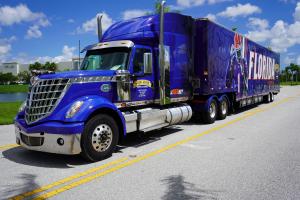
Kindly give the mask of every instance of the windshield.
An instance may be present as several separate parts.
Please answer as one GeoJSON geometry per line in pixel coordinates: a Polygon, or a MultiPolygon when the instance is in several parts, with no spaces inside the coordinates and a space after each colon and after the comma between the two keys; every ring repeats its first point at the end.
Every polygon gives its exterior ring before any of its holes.
{"type": "Polygon", "coordinates": [[[127,64],[129,52],[129,48],[107,48],[109,49],[92,50],[88,51],[85,57],[81,66],[81,70],[124,70],[127,68],[127,64]]]}

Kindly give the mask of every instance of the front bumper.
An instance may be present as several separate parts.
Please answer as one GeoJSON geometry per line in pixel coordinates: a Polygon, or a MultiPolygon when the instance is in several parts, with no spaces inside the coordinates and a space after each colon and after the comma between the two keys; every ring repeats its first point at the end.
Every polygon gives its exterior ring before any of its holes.
{"type": "Polygon", "coordinates": [[[81,151],[80,140],[81,136],[81,132],[74,133],[74,129],[78,131],[83,128],[77,128],[81,125],[84,126],[81,123],[77,124],[67,125],[60,123],[54,123],[54,124],[50,122],[31,127],[27,127],[23,125],[20,121],[16,121],[15,126],[16,142],[27,149],[32,150],[52,153],[63,154],[79,154],[81,151]],[[53,125],[58,125],[54,128],[53,125]],[[70,131],[67,130],[70,129],[70,131]]]}

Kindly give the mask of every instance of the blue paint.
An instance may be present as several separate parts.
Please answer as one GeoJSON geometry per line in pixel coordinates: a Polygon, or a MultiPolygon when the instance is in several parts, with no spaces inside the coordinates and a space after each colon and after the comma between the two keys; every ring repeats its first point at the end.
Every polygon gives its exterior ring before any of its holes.
{"type": "MultiPolygon", "coordinates": [[[[193,104],[193,112],[205,112],[212,99],[220,100],[226,94],[232,94],[238,100],[257,95],[266,94],[271,91],[279,92],[278,71],[274,75],[275,79],[253,80],[249,74],[255,72],[250,63],[251,51],[270,59],[274,59],[275,65],[280,63],[279,55],[239,35],[205,19],[196,20],[188,16],[172,13],[166,13],[165,20],[164,45],[170,49],[170,72],[169,77],[171,94],[166,94],[172,98],[187,97],[190,101],[192,97],[197,103],[193,104]],[[198,79],[201,84],[195,88],[192,87],[192,79],[198,79]]],[[[121,40],[130,40],[134,42],[128,60],[127,69],[131,75],[131,101],[159,100],[159,63],[158,59],[159,29],[159,15],[151,15],[115,23],[103,35],[102,42],[121,40]],[[137,50],[142,48],[147,49],[153,54],[152,74],[134,73],[133,64],[137,50]],[[139,87],[134,86],[135,81],[147,81],[151,83],[151,87],[146,85],[139,87]]],[[[117,113],[122,122],[123,130],[126,135],[126,128],[123,115],[114,103],[125,103],[118,100],[116,82],[112,81],[104,82],[82,83],[72,84],[55,110],[47,117],[29,126],[24,122],[24,113],[19,113],[16,119],[16,123],[29,133],[43,131],[51,133],[75,133],[82,132],[85,123],[91,114],[100,109],[109,109],[117,113]],[[65,117],[67,112],[74,102],[79,100],[84,102],[79,112],[69,119],[65,117]],[[111,89],[107,91],[100,90],[103,84],[111,89]]],[[[43,79],[69,78],[99,76],[113,77],[117,72],[110,70],[104,70],[84,71],[77,71],[43,75],[39,77],[43,79]]]]}

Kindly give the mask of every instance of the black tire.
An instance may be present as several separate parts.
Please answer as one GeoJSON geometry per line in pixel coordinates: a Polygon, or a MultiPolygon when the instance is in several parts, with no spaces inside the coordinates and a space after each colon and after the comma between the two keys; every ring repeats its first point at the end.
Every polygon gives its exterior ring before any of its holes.
{"type": "Polygon", "coordinates": [[[115,149],[119,139],[119,133],[118,126],[115,120],[111,117],[105,114],[100,114],[91,118],[86,124],[81,139],[81,147],[82,151],[81,154],[86,160],[94,162],[104,159],[112,155],[115,149]]]}
{"type": "Polygon", "coordinates": [[[218,117],[216,117],[220,120],[222,120],[226,118],[228,114],[229,108],[229,103],[226,97],[223,97],[219,103],[218,108],[218,117]]]}
{"type": "Polygon", "coordinates": [[[208,106],[208,110],[204,111],[203,116],[203,118],[202,116],[204,122],[208,124],[210,124],[214,123],[217,117],[218,107],[217,101],[213,99],[214,100],[211,100],[209,105],[208,106]],[[213,108],[214,110],[214,115],[212,112],[212,107],[215,107],[213,108]]]}
{"type": "Polygon", "coordinates": [[[270,102],[273,102],[274,100],[274,94],[272,93],[270,93],[270,102]]]}
{"type": "Polygon", "coordinates": [[[272,102],[271,97],[272,97],[270,92],[268,95],[264,96],[264,101],[265,103],[269,103],[272,102]]]}

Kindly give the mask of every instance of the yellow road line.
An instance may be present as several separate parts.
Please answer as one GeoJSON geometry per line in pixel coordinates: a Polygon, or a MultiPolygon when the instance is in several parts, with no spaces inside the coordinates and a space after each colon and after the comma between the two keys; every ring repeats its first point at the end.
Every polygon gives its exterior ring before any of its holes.
{"type": "Polygon", "coordinates": [[[281,101],[275,102],[270,106],[257,110],[254,112],[247,113],[244,115],[228,122],[214,127],[201,133],[188,137],[187,138],[172,144],[166,146],[160,149],[151,152],[120,164],[107,170],[101,172],[81,179],[70,184],[61,187],[52,191],[43,194],[34,198],[34,200],[40,200],[52,197],[67,190],[69,190],[73,188],[91,181],[97,178],[102,177],[106,175],[126,167],[134,164],[141,161],[159,154],[183,144],[184,144],[197,139],[205,135],[207,135],[230,125],[243,120],[258,113],[268,110],[278,105],[286,102],[291,100],[293,98],[286,98],[282,100],[281,101]]]}
{"type": "Polygon", "coordinates": [[[123,162],[129,158],[125,157],[105,164],[94,168],[89,169],[83,172],[79,173],[76,174],[60,180],[47,185],[41,187],[25,193],[19,195],[11,198],[12,199],[16,200],[20,200],[38,193],[40,193],[50,189],[56,186],[69,182],[73,180],[90,174],[101,170],[109,167],[120,163],[123,162]]]}
{"type": "Polygon", "coordinates": [[[1,146],[0,145],[0,150],[3,150],[15,147],[18,147],[20,145],[16,144],[9,144],[1,146]]]}

